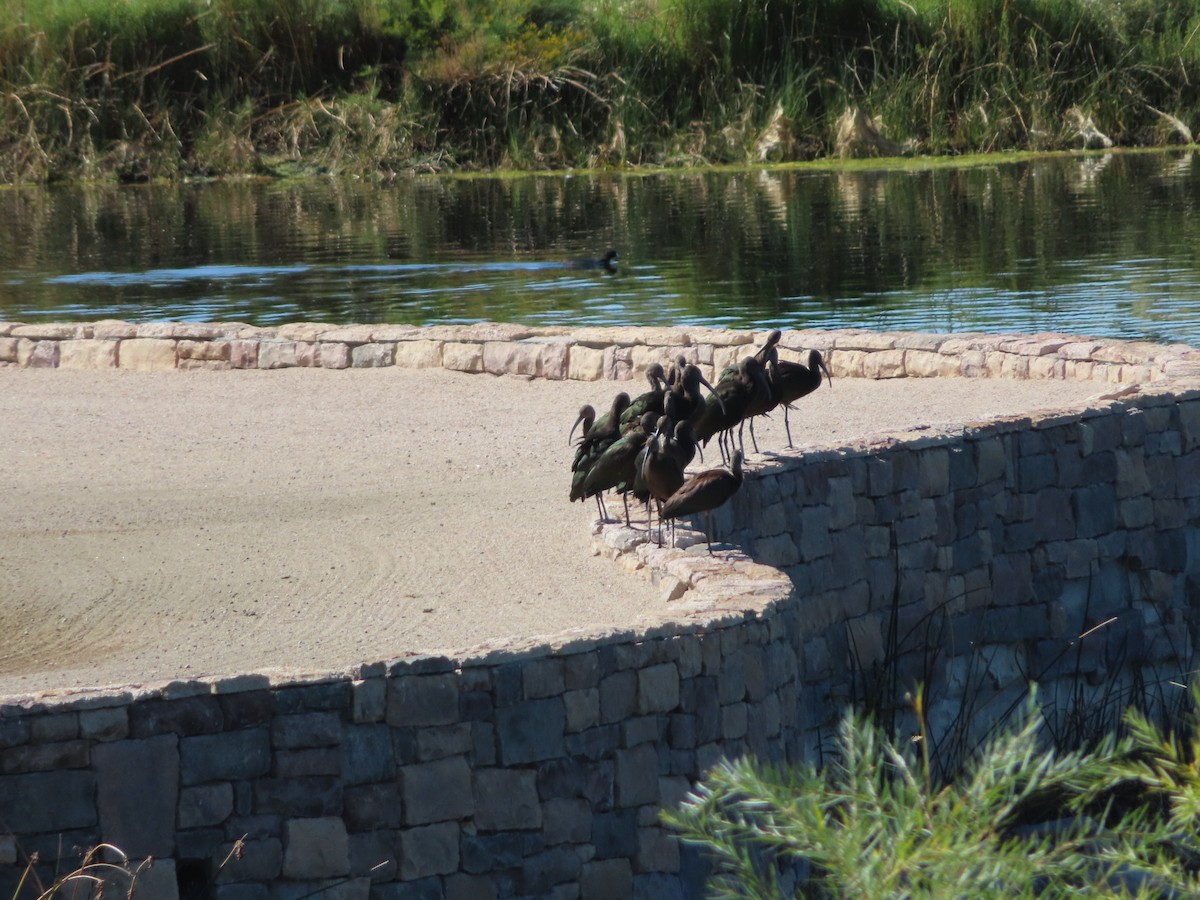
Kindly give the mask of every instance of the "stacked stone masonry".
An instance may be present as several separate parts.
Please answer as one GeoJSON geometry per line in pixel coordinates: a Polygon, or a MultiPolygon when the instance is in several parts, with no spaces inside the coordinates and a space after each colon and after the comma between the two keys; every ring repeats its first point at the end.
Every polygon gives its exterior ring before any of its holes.
{"type": "MultiPolygon", "coordinates": [[[[1190,347],[1092,341],[1064,335],[926,335],[841,332],[787,332],[782,343],[787,359],[820,348],[835,377],[986,377],[1087,379],[1106,397],[1085,409],[983,422],[949,433],[912,432],[877,442],[780,457],[754,467],[741,493],[715,519],[738,549],[709,558],[702,548],[664,550],[615,525],[596,533],[595,550],[654,581],[665,600],[661,620],[607,635],[568,633],[546,641],[362,664],[350,671],[306,675],[258,673],[122,689],[0,698],[0,895],[9,896],[28,856],[37,852],[43,877],[70,867],[82,849],[106,840],[155,863],[140,874],[140,897],[297,898],[315,891],[337,898],[699,897],[705,861],[658,824],[658,811],[682,798],[714,761],[749,753],[778,763],[815,758],[848,700],[926,683],[934,732],[943,740],[968,740],[1038,680],[1042,697],[1099,695],[1127,682],[1160,685],[1187,675],[1197,637],[1194,607],[1200,551],[1200,352],[1190,347]]],[[[422,366],[547,378],[621,379],[682,355],[712,372],[741,357],[762,335],[700,329],[535,329],[492,324],[448,328],[98,323],[36,325],[0,323],[0,366],[131,369],[422,366]]]]}

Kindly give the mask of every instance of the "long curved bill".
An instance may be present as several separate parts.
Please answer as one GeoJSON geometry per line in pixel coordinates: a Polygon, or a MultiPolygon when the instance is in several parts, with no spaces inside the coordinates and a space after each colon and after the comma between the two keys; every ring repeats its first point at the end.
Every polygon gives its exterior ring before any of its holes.
{"type": "Polygon", "coordinates": [[[699,382],[707,388],[712,395],[716,397],[721,408],[723,415],[727,415],[727,410],[722,398],[718,395],[713,387],[701,373],[699,376],[699,382]]]}

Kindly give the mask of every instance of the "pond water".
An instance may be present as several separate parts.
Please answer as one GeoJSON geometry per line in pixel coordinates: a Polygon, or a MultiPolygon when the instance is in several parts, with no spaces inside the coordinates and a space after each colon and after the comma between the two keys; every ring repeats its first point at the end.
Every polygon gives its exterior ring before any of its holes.
{"type": "Polygon", "coordinates": [[[460,179],[423,176],[384,184],[329,180],[105,187],[19,188],[0,191],[0,320],[240,321],[263,326],[291,321],[435,324],[489,320],[542,325],[670,324],[948,331],[1054,331],[1200,345],[1200,158],[1190,151],[1079,156],[954,168],[895,171],[761,171],[460,179]],[[570,268],[564,260],[619,250],[617,270],[570,268]]]}

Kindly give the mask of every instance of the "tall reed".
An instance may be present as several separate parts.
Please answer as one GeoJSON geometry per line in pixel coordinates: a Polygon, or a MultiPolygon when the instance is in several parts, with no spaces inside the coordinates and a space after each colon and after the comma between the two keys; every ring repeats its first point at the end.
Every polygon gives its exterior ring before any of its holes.
{"type": "Polygon", "coordinates": [[[744,162],[809,158],[834,152],[839,117],[849,108],[870,115],[887,140],[923,153],[1082,146],[1091,133],[1125,145],[1181,140],[1200,118],[1200,94],[1196,90],[1200,21],[1199,0],[710,0],[398,0],[20,0],[0,8],[0,180],[87,176],[128,178],[306,170],[389,173],[406,169],[744,162]]]}

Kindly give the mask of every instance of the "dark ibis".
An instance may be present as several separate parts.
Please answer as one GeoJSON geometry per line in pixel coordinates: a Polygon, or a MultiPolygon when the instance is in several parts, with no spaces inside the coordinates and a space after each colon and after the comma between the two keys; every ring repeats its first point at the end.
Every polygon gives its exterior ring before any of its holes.
{"type": "Polygon", "coordinates": [[[789,448],[793,447],[788,418],[788,412],[791,403],[815,391],[822,384],[822,372],[832,388],[832,378],[819,351],[814,349],[809,352],[807,365],[785,361],[778,361],[774,375],[779,402],[784,408],[784,418],[789,448]]]}
{"type": "MultiPolygon", "coordinates": [[[[580,424],[584,425],[583,435],[577,447],[572,466],[572,483],[570,494],[570,501],[581,500],[590,495],[584,492],[584,483],[591,468],[607,448],[620,437],[620,415],[630,402],[628,394],[621,391],[614,399],[609,411],[597,420],[593,409],[589,404],[582,407],[570,434],[569,439],[580,424]]],[[[596,494],[598,513],[602,520],[608,519],[601,495],[596,494]]]]}
{"type": "Polygon", "coordinates": [[[711,511],[721,506],[736,494],[743,482],[743,453],[738,450],[733,453],[731,469],[718,468],[706,470],[688,478],[663,504],[660,510],[660,519],[672,519],[701,512],[705,513],[708,550],[712,556],[712,534],[711,511]]]}
{"type": "Polygon", "coordinates": [[[654,413],[648,411],[643,417],[639,426],[630,429],[606,448],[590,467],[582,485],[583,496],[597,496],[605,490],[615,490],[625,495],[626,524],[629,524],[628,502],[627,493],[632,490],[636,476],[636,460],[654,428],[656,417],[654,413]]]}
{"type": "MultiPolygon", "coordinates": [[[[748,410],[770,396],[771,391],[766,371],[756,356],[748,356],[741,360],[734,369],[727,369],[723,377],[718,381],[713,393],[706,399],[704,409],[693,421],[693,429],[696,441],[705,443],[714,435],[731,430],[742,422],[748,410]]],[[[722,459],[727,456],[722,442],[722,459]]]]}
{"type": "Polygon", "coordinates": [[[622,413],[620,419],[623,426],[630,422],[638,421],[647,412],[655,412],[658,416],[663,413],[664,398],[667,388],[667,381],[665,372],[662,365],[656,362],[648,366],[645,373],[651,389],[635,398],[630,403],[622,413]]]}

